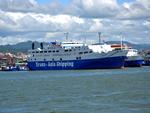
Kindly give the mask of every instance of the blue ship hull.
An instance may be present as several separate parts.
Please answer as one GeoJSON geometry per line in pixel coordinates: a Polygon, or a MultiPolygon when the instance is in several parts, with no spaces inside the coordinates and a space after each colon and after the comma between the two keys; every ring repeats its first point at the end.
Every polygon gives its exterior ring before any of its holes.
{"type": "Polygon", "coordinates": [[[143,62],[143,60],[132,60],[128,61],[125,61],[125,62],[124,66],[127,67],[141,67],[143,62]]]}
{"type": "Polygon", "coordinates": [[[149,66],[150,66],[150,61],[144,61],[144,64],[142,65],[149,66]]]}
{"type": "Polygon", "coordinates": [[[104,58],[96,59],[80,60],[75,60],[59,61],[36,61],[36,62],[34,61],[28,62],[28,66],[29,70],[64,70],[81,69],[109,69],[120,68],[124,66],[124,61],[126,57],[124,56],[120,56],[122,57],[114,57],[104,58]]]}

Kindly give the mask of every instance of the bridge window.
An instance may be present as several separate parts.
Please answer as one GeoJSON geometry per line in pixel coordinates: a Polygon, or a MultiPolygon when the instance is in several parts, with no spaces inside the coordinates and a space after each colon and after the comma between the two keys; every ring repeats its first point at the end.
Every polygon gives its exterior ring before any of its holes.
{"type": "Polygon", "coordinates": [[[59,59],[62,61],[62,58],[59,59]]]}
{"type": "Polygon", "coordinates": [[[44,51],[44,53],[47,53],[47,51],[44,51]]]}
{"type": "Polygon", "coordinates": [[[40,53],[43,53],[43,51],[40,51],[40,53]]]}
{"type": "Polygon", "coordinates": [[[88,51],[85,51],[84,54],[88,53],[88,51]]]}
{"type": "Polygon", "coordinates": [[[65,51],[66,52],[68,52],[67,48],[65,51]]]}
{"type": "Polygon", "coordinates": [[[56,50],[56,52],[59,52],[59,50],[56,50]]]}
{"type": "Polygon", "coordinates": [[[82,58],[80,57],[76,57],[77,60],[80,60],[82,58]]]}
{"type": "Polygon", "coordinates": [[[79,52],[79,54],[83,54],[83,52],[79,52]]]}
{"type": "Polygon", "coordinates": [[[39,51],[36,51],[36,53],[39,53],[39,51]]]}
{"type": "Polygon", "coordinates": [[[47,51],[50,53],[51,53],[51,51],[47,51]]]}

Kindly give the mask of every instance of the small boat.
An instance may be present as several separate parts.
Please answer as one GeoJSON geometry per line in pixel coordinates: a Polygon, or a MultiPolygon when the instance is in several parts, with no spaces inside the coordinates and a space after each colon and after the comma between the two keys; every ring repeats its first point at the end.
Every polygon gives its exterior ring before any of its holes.
{"type": "Polygon", "coordinates": [[[4,66],[3,68],[2,66],[2,71],[27,71],[27,67],[14,66],[4,66]]]}

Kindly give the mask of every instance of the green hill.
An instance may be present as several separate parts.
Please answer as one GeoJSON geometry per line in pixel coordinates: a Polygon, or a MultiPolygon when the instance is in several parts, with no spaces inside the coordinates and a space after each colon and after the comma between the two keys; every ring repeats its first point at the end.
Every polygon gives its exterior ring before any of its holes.
{"type": "MultiPolygon", "coordinates": [[[[32,41],[28,41],[26,42],[22,42],[17,44],[11,45],[0,45],[0,52],[7,53],[5,52],[10,52],[15,54],[16,53],[20,52],[27,53],[28,50],[31,49],[32,43],[32,41]]],[[[150,50],[150,44],[133,44],[129,42],[124,42],[122,43],[126,44],[131,47],[139,50],[150,50]]],[[[105,43],[112,44],[121,43],[118,41],[109,41],[105,43]]],[[[35,42],[35,48],[41,47],[40,46],[40,42],[35,41],[34,44],[35,42]]],[[[48,43],[44,42],[45,45],[48,43]]]]}

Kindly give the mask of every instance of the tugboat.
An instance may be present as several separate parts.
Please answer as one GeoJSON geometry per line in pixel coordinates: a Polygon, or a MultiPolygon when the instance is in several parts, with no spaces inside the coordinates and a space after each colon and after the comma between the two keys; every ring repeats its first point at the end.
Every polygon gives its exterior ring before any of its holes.
{"type": "Polygon", "coordinates": [[[31,70],[63,70],[82,69],[108,69],[121,68],[124,66],[124,62],[127,57],[128,50],[112,50],[111,46],[106,44],[101,44],[103,45],[97,44],[90,44],[90,45],[83,43],[74,42],[70,42],[66,41],[68,42],[51,42],[46,46],[43,45],[43,43],[40,43],[40,48],[36,48],[35,50],[35,45],[36,44],[32,43],[32,50],[29,50],[28,52],[27,65],[30,71],[31,70]]]}

